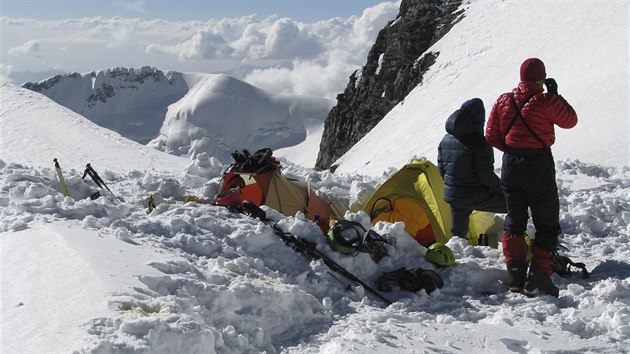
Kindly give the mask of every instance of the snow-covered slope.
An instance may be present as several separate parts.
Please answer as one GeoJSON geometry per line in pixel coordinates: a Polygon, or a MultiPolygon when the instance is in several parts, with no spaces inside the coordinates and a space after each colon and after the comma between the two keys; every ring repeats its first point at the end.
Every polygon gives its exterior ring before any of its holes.
{"type": "MultiPolygon", "coordinates": [[[[419,85],[368,134],[338,161],[340,172],[378,175],[389,168],[399,168],[415,156],[436,160],[438,143],[445,133],[444,126],[447,117],[469,98],[478,97],[484,101],[487,116],[496,98],[502,93],[510,91],[518,83],[520,63],[530,57],[538,57],[545,62],[548,76],[557,79],[560,93],[572,104],[578,114],[579,124],[572,130],[556,129],[557,140],[553,148],[555,159],[571,159],[611,165],[630,165],[629,89],[628,32],[629,22],[627,1],[578,2],[572,1],[542,1],[536,2],[514,1],[469,1],[463,19],[446,35],[428,51],[440,52],[436,62],[425,75],[423,84],[419,85]]],[[[495,165],[500,166],[498,151],[495,165]]]]}
{"type": "MultiPolygon", "coordinates": [[[[630,171],[570,161],[557,164],[564,235],[560,238],[572,259],[586,263],[592,278],[583,280],[577,271],[565,278],[552,276],[560,291],[560,299],[543,296],[532,298],[506,292],[504,259],[499,249],[469,246],[462,240],[451,240],[448,244],[456,255],[456,267],[436,268],[422,257],[426,250],[407,234],[402,224],[380,223],[372,227],[377,233],[395,238],[397,244],[385,246],[389,255],[376,264],[367,253],[347,257],[331,250],[317,226],[298,213],[288,218],[263,205],[269,219],[266,223],[213,205],[180,202],[188,194],[211,199],[216,193],[222,169],[215,159],[202,154],[192,161],[165,154],[122,138],[53,103],[43,96],[14,86],[2,85],[1,89],[0,232],[1,337],[0,348],[7,353],[75,352],[80,353],[386,353],[437,352],[468,353],[544,352],[622,353],[630,346],[630,236],[630,171]],[[275,234],[272,224],[315,243],[316,247],[372,287],[381,274],[404,267],[434,270],[444,281],[444,287],[429,294],[422,290],[412,294],[396,288],[384,295],[395,303],[389,306],[335,274],[322,261],[314,261],[294,251],[275,234]],[[108,193],[94,201],[86,197],[97,186],[67,168],[83,164],[92,160],[111,189],[125,200],[110,198],[108,193]],[[63,197],[51,161],[53,155],[64,162],[70,197],[63,197]],[[161,204],[151,213],[146,213],[146,197],[152,194],[173,200],[173,204],[161,204]]],[[[383,179],[354,175],[343,176],[300,168],[285,161],[283,171],[290,176],[307,180],[322,193],[336,196],[344,204],[360,205],[383,179]]],[[[365,213],[346,213],[346,218],[371,226],[365,213]]]]}
{"type": "MultiPolygon", "coordinates": [[[[57,220],[51,224],[31,223],[25,231],[12,234],[2,233],[2,313],[3,317],[2,352],[67,352],[73,349],[79,349],[87,342],[83,326],[91,323],[98,324],[101,319],[112,318],[118,310],[111,304],[112,296],[117,293],[121,296],[121,305],[129,306],[129,311],[137,310],[130,298],[127,303],[122,299],[121,292],[144,286],[138,275],[158,277],[163,273],[146,263],[147,258],[166,263],[177,258],[153,248],[141,247],[114,237],[99,237],[98,230],[81,227],[75,222],[57,220]]],[[[8,174],[3,177],[16,175],[8,174]]]]}
{"type": "MultiPolygon", "coordinates": [[[[554,275],[552,280],[560,287],[560,299],[543,296],[532,298],[507,292],[504,261],[500,249],[468,246],[462,239],[448,241],[458,263],[452,268],[436,268],[424,259],[425,249],[406,233],[402,224],[378,223],[372,229],[396,239],[396,244],[385,246],[389,255],[376,264],[367,253],[347,257],[332,250],[316,225],[299,214],[287,217],[263,206],[270,221],[264,222],[213,205],[181,202],[186,194],[212,199],[220,181],[222,165],[204,153],[191,160],[172,156],[128,140],[98,126],[41,95],[7,84],[0,88],[0,249],[1,323],[0,346],[3,352],[152,353],[406,353],[422,351],[463,353],[550,352],[621,353],[630,346],[630,238],[630,171],[570,161],[557,164],[564,235],[560,238],[572,259],[584,262],[592,274],[590,279],[582,279],[577,271],[565,278],[554,275]],[[315,243],[316,247],[372,287],[381,274],[404,267],[434,270],[444,280],[444,287],[429,294],[422,290],[412,294],[396,288],[384,295],[395,303],[387,307],[360,287],[335,274],[322,261],[314,261],[294,251],[275,234],[272,224],[315,243]],[[108,192],[94,201],[86,197],[97,188],[91,180],[83,181],[76,170],[90,160],[115,194],[125,200],[111,198],[108,192]],[[60,158],[71,195],[64,198],[52,165],[52,157],[60,158]],[[146,197],[154,194],[172,200],[147,214],[146,197]]],[[[337,198],[345,205],[360,205],[383,179],[356,174],[343,176],[306,169],[284,162],[283,171],[289,176],[309,180],[318,191],[337,198]]],[[[346,213],[346,218],[371,226],[365,213],[346,213]]]]}
{"type": "Polygon", "coordinates": [[[58,104],[41,94],[6,83],[0,83],[0,156],[5,159],[9,157],[14,161],[33,166],[49,167],[53,164],[52,160],[57,157],[64,168],[69,169],[73,168],[83,172],[86,163],[90,163],[99,171],[106,169],[119,172],[155,169],[173,171],[181,171],[186,165],[190,164],[190,160],[165,153],[129,140],[117,133],[93,123],[84,117],[58,104]],[[119,157],[125,155],[125,160],[119,157]]]}

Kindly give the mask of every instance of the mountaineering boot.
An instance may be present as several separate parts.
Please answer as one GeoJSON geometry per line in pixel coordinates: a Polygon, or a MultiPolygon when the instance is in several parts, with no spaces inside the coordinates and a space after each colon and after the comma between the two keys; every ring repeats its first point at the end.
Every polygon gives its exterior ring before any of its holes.
{"type": "Polygon", "coordinates": [[[508,287],[511,292],[522,292],[527,276],[527,265],[526,261],[527,247],[525,241],[524,235],[515,234],[507,232],[504,232],[502,239],[503,252],[506,262],[509,279],[508,287]]]}
{"type": "Polygon", "coordinates": [[[555,297],[559,297],[559,290],[552,282],[548,274],[544,271],[539,268],[533,263],[529,271],[527,280],[524,286],[523,293],[528,296],[535,296],[535,290],[537,289],[540,294],[550,295],[555,297]]]}
{"type": "Polygon", "coordinates": [[[522,292],[526,281],[527,273],[527,265],[524,261],[514,260],[507,263],[507,267],[509,279],[508,285],[510,292],[522,292]]]}
{"type": "Polygon", "coordinates": [[[557,297],[559,296],[559,290],[552,282],[550,277],[553,273],[553,258],[551,253],[534,244],[532,247],[532,252],[533,258],[523,292],[527,296],[534,296],[536,288],[540,294],[545,294],[557,297]]]}

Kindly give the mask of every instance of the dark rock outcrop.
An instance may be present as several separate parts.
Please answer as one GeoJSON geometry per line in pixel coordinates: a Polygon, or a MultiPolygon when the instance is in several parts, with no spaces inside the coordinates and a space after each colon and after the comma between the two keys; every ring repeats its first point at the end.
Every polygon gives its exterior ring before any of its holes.
{"type": "Polygon", "coordinates": [[[365,66],[352,74],[345,91],[337,96],[337,104],[329,113],[326,121],[315,168],[319,170],[331,168],[332,164],[373,128],[391,109],[405,98],[412,89],[422,82],[422,76],[435,61],[439,53],[426,52],[428,48],[447,33],[462,13],[456,10],[461,4],[461,0],[402,0],[398,17],[379,32],[375,43],[369,53],[365,66]]]}

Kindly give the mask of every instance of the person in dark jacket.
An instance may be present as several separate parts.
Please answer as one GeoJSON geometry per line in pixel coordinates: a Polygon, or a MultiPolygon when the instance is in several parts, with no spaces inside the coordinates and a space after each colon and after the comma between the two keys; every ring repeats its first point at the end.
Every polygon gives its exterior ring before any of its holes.
{"type": "Polygon", "coordinates": [[[486,141],[484,137],[485,110],[482,100],[478,98],[474,98],[463,103],[460,109],[451,114],[447,120],[445,126],[447,133],[441,141],[438,148],[438,168],[445,182],[444,199],[451,207],[452,224],[451,235],[465,238],[469,230],[469,217],[474,210],[502,213],[506,213],[506,203],[501,189],[499,177],[494,173],[494,160],[493,149],[486,141]]]}
{"type": "Polygon", "coordinates": [[[559,223],[559,203],[555,172],[555,163],[550,147],[555,141],[554,125],[569,129],[577,125],[577,115],[573,108],[557,91],[557,84],[553,78],[546,79],[546,69],[544,64],[539,58],[531,58],[522,62],[520,70],[520,84],[510,92],[500,95],[490,113],[485,135],[488,142],[496,148],[504,152],[501,174],[502,188],[506,199],[508,210],[505,221],[502,244],[510,281],[510,291],[534,295],[536,289],[541,293],[558,297],[559,291],[550,278],[553,272],[553,253],[556,249],[561,229],[559,223]],[[524,237],[528,219],[529,208],[536,232],[532,247],[532,262],[528,269],[526,261],[527,249],[524,237]],[[543,93],[543,84],[547,87],[547,93],[543,93]]]}

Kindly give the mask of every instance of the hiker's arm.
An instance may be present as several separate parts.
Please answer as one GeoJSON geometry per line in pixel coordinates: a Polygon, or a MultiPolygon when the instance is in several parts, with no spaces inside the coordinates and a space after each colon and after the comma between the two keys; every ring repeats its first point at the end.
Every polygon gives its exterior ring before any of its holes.
{"type": "Polygon", "coordinates": [[[567,129],[572,128],[577,124],[577,115],[575,111],[571,105],[561,96],[557,95],[553,95],[549,97],[550,103],[548,106],[549,112],[545,112],[550,116],[554,118],[553,123],[557,125],[561,128],[567,129]]]}
{"type": "Polygon", "coordinates": [[[486,141],[492,146],[502,151],[504,145],[503,138],[502,134],[500,130],[500,105],[501,99],[498,99],[494,104],[489,115],[486,127],[485,134],[486,141]]]}
{"type": "Polygon", "coordinates": [[[440,143],[440,145],[438,147],[437,166],[442,179],[444,179],[445,171],[445,169],[443,165],[442,148],[442,143],[440,143]]]}

